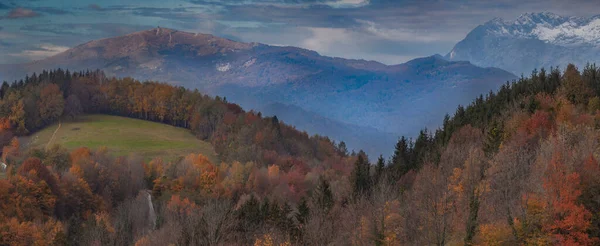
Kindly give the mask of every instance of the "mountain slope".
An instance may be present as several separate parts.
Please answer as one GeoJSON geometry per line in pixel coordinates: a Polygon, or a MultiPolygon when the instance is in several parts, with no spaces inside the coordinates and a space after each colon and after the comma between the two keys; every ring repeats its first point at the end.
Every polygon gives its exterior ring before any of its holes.
{"type": "MultiPolygon", "coordinates": [[[[417,59],[403,64],[388,66],[374,61],[354,60],[321,56],[317,52],[295,47],[272,46],[255,43],[242,43],[205,34],[197,34],[161,28],[156,28],[123,36],[88,42],[49,58],[28,64],[0,67],[0,79],[10,80],[41,69],[66,68],[73,70],[92,69],[102,69],[110,76],[131,76],[141,80],[165,81],[191,88],[197,88],[209,94],[225,96],[230,101],[240,104],[246,108],[261,110],[274,103],[300,107],[310,115],[323,115],[331,121],[321,122],[315,133],[326,135],[348,127],[342,126],[333,126],[332,122],[340,122],[347,125],[373,128],[380,132],[391,132],[390,137],[395,139],[400,135],[414,136],[422,126],[438,127],[444,114],[453,112],[458,104],[468,104],[472,98],[495,89],[515,76],[501,69],[476,67],[472,63],[447,61],[439,55],[417,59]]],[[[356,141],[356,148],[371,148],[374,144],[364,141],[356,141]]],[[[371,154],[390,153],[392,146],[388,145],[387,149],[374,150],[371,154]]],[[[306,123],[296,117],[288,123],[300,125],[306,123]]],[[[379,139],[371,136],[364,139],[379,139]]]]}
{"type": "Polygon", "coordinates": [[[522,15],[514,21],[507,21],[497,18],[475,28],[446,55],[447,59],[455,61],[467,60],[479,66],[490,66],[502,68],[516,74],[528,74],[535,68],[555,66],[565,67],[569,62],[581,67],[588,63],[600,62],[600,14],[589,18],[575,17],[565,17],[546,12],[544,13],[527,13],[522,15]]]}
{"type": "Polygon", "coordinates": [[[329,137],[333,140],[345,142],[349,151],[361,149],[368,153],[372,153],[375,157],[376,153],[380,153],[388,156],[392,154],[389,146],[394,146],[398,139],[396,135],[379,131],[373,128],[349,124],[327,118],[312,112],[307,111],[297,106],[278,103],[272,103],[259,108],[264,115],[269,116],[275,115],[284,122],[293,122],[295,127],[314,134],[324,135],[329,137]],[[384,149],[389,151],[382,152],[384,149]]]}

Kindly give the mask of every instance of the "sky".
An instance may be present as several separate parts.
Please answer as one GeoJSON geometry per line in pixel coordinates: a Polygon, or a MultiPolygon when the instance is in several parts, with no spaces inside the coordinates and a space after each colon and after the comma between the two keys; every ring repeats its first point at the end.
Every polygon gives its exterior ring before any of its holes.
{"type": "Polygon", "coordinates": [[[412,0],[408,1],[402,0],[0,0],[0,64],[22,63],[42,59],[91,40],[118,36],[159,26],[190,32],[208,33],[242,42],[256,42],[274,45],[289,45],[314,50],[323,55],[348,58],[373,60],[388,64],[398,64],[414,58],[438,54],[444,55],[473,28],[494,18],[514,19],[526,12],[551,12],[565,16],[590,16],[600,14],[597,0],[412,0]]]}

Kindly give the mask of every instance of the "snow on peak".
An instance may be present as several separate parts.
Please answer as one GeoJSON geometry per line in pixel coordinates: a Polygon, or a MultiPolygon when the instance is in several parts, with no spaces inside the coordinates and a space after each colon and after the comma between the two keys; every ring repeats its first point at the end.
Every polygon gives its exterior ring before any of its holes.
{"type": "Polygon", "coordinates": [[[231,69],[231,65],[230,63],[226,63],[224,64],[217,64],[216,69],[221,72],[226,72],[230,70],[231,69]]]}
{"type": "Polygon", "coordinates": [[[498,18],[492,19],[485,24],[488,33],[497,36],[536,39],[552,44],[563,45],[592,45],[596,46],[600,45],[600,15],[589,18],[575,17],[565,17],[548,12],[540,13],[527,13],[523,14],[513,21],[508,21],[498,18]]]}

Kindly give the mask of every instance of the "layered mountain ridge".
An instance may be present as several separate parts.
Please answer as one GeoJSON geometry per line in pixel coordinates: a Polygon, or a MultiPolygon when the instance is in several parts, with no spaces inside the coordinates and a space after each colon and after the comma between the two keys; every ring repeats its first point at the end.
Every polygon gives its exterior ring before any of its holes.
{"type": "Polygon", "coordinates": [[[310,133],[329,136],[338,141],[346,141],[349,149],[365,149],[370,155],[391,154],[393,145],[400,135],[415,136],[423,125],[433,128],[439,126],[445,113],[453,113],[458,104],[469,104],[473,98],[497,88],[515,76],[503,70],[495,68],[482,68],[465,61],[449,61],[438,55],[416,59],[403,64],[389,66],[375,61],[357,60],[321,56],[317,52],[301,48],[239,42],[210,35],[185,32],[163,28],[156,28],[123,36],[92,41],[75,47],[52,57],[26,64],[0,66],[0,80],[10,80],[44,69],[60,68],[73,70],[102,69],[109,76],[125,77],[130,76],[140,80],[162,81],[200,90],[208,94],[224,96],[230,101],[240,104],[244,107],[283,116],[282,120],[310,133]],[[351,133],[344,133],[338,129],[348,129],[351,133]],[[378,140],[382,145],[371,143],[378,140]],[[385,149],[373,146],[388,146],[385,149]],[[307,118],[320,122],[310,122],[307,118]]]}

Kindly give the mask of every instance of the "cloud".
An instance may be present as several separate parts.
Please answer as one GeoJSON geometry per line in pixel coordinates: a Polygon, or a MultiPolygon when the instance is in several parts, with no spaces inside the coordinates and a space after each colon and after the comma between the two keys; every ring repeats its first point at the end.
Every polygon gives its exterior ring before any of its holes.
{"type": "Polygon", "coordinates": [[[34,10],[23,8],[16,8],[9,12],[5,17],[9,19],[29,18],[35,17],[39,16],[39,13],[32,11],[34,10]]]}
{"type": "MultiPolygon", "coordinates": [[[[325,55],[353,58],[374,59],[391,65],[414,57],[431,55],[437,53],[445,54],[473,28],[495,17],[513,19],[525,12],[551,11],[563,15],[587,16],[598,13],[597,1],[585,0],[566,1],[562,0],[395,0],[181,0],[159,1],[136,0],[110,1],[86,0],[0,0],[0,19],[8,19],[9,11],[14,12],[13,17],[20,18],[39,16],[35,22],[25,21],[13,21],[0,32],[0,40],[11,42],[17,46],[0,50],[3,54],[19,53],[24,50],[37,50],[40,43],[50,43],[60,46],[70,46],[96,39],[117,36],[158,26],[193,32],[208,33],[240,41],[297,46],[315,50],[325,55]],[[20,36],[7,39],[2,37],[10,34],[20,36]],[[16,2],[26,9],[14,9],[16,2]]],[[[0,63],[13,57],[4,58],[0,57],[0,63]]]]}
{"type": "Polygon", "coordinates": [[[90,4],[89,6],[88,4],[88,9],[98,11],[104,10],[103,9],[100,5],[96,4],[90,4]]]}
{"type": "Polygon", "coordinates": [[[351,8],[362,7],[368,5],[370,2],[370,0],[333,0],[335,1],[331,1],[325,2],[325,4],[336,8],[351,8]]]}
{"type": "Polygon", "coordinates": [[[72,14],[72,12],[64,10],[64,9],[49,7],[37,7],[32,10],[34,10],[38,12],[43,12],[48,14],[57,15],[61,15],[72,14]]]}
{"type": "Polygon", "coordinates": [[[191,3],[202,5],[212,4],[216,5],[227,6],[246,6],[250,5],[259,6],[291,6],[302,7],[318,5],[325,5],[338,8],[350,8],[361,7],[369,4],[371,0],[189,0],[190,4],[191,3]]]}
{"type": "Polygon", "coordinates": [[[455,40],[455,37],[441,34],[437,32],[429,32],[428,30],[424,30],[400,28],[387,28],[379,26],[378,24],[372,21],[361,20],[357,20],[358,22],[363,24],[363,27],[366,33],[373,35],[376,37],[388,40],[395,41],[422,42],[432,42],[447,41],[451,41],[455,40]]]}
{"type": "Polygon", "coordinates": [[[307,28],[313,35],[302,42],[302,47],[320,52],[331,50],[335,46],[342,44],[351,42],[351,38],[352,34],[348,30],[341,28],[307,28]]]}
{"type": "Polygon", "coordinates": [[[142,25],[135,25],[116,23],[69,23],[67,24],[44,24],[28,25],[22,26],[19,30],[23,32],[33,32],[37,34],[49,34],[52,36],[58,36],[67,38],[72,37],[91,39],[95,39],[123,35],[138,31],[145,30],[155,27],[156,26],[142,25]]]}
{"type": "Polygon", "coordinates": [[[25,50],[24,50],[19,53],[9,55],[14,56],[26,58],[30,60],[39,60],[48,57],[52,56],[65,51],[69,49],[69,47],[50,44],[43,44],[38,47],[33,49],[25,50]]]}
{"type": "Polygon", "coordinates": [[[190,11],[185,8],[164,8],[142,7],[138,7],[134,8],[123,8],[123,10],[128,11],[135,15],[149,17],[158,17],[164,19],[181,21],[190,22],[197,22],[201,20],[207,20],[211,19],[207,14],[196,12],[190,11]]]}

